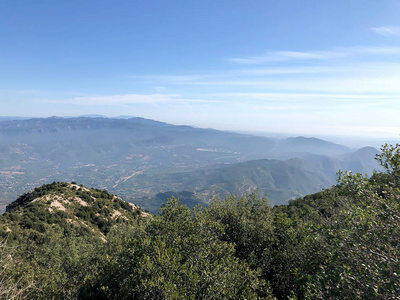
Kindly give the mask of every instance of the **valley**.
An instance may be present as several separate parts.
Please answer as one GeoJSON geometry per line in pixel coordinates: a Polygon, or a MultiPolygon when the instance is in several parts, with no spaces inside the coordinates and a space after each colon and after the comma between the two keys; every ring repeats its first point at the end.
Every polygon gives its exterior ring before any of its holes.
{"type": "Polygon", "coordinates": [[[105,189],[154,213],[169,196],[180,196],[190,207],[199,203],[206,204],[217,195],[224,197],[232,193],[241,194],[255,190],[267,195],[273,205],[284,204],[289,200],[330,187],[336,180],[336,172],[340,169],[371,174],[378,166],[374,159],[377,149],[368,147],[357,150],[319,139],[300,137],[281,139],[262,137],[215,130],[173,125],[141,118],[117,119],[98,117],[61,118],[54,117],[42,119],[6,120],[0,122],[0,210],[19,195],[43,184],[55,181],[76,181],[90,187],[105,189]]]}

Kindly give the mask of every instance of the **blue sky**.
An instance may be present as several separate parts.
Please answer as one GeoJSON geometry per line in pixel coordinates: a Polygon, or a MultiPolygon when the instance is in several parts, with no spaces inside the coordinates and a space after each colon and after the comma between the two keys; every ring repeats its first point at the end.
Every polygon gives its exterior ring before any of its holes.
{"type": "Polygon", "coordinates": [[[312,136],[339,135],[398,139],[400,131],[400,1],[396,0],[336,0],[272,1],[204,0],[122,1],[0,0],[0,115],[43,117],[54,116],[74,116],[86,114],[102,114],[107,116],[132,115],[173,123],[230,130],[291,133],[312,136]]]}

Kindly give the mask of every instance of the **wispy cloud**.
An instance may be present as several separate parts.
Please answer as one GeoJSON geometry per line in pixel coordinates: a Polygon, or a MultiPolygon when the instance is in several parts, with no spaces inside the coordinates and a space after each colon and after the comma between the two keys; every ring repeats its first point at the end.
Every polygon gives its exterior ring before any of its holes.
{"type": "Polygon", "coordinates": [[[400,53],[400,47],[373,47],[369,46],[371,47],[357,47],[351,48],[349,49],[353,49],[353,54],[364,54],[383,55],[399,55],[400,53]]]}
{"type": "Polygon", "coordinates": [[[150,95],[134,94],[124,94],[122,95],[96,96],[88,96],[72,98],[64,101],[70,103],[74,104],[89,105],[110,105],[123,104],[146,103],[154,103],[167,102],[174,101],[180,95],[172,94],[154,94],[150,95]]]}
{"type": "Polygon", "coordinates": [[[176,81],[183,82],[188,82],[196,80],[202,80],[208,78],[214,77],[214,75],[212,74],[199,74],[195,75],[138,75],[130,76],[134,79],[137,79],[142,80],[148,82],[160,81],[168,83],[169,82],[178,82],[176,81]]]}
{"type": "Polygon", "coordinates": [[[400,71],[400,63],[393,63],[393,58],[400,55],[400,47],[394,47],[359,46],[355,47],[341,48],[334,53],[339,53],[354,57],[339,63],[335,60],[327,60],[328,55],[325,56],[326,60],[316,63],[307,61],[301,64],[295,64],[288,66],[280,64],[276,65],[262,65],[253,66],[240,64],[233,69],[217,70],[207,74],[190,75],[186,74],[176,75],[131,75],[135,83],[151,84],[153,89],[161,93],[165,87],[171,90],[171,85],[180,85],[184,86],[197,85],[223,86],[230,85],[236,85],[241,86],[245,85],[266,86],[273,84],[278,80],[288,80],[297,77],[307,78],[311,80],[323,77],[333,77],[342,78],[353,76],[375,78],[389,77],[392,76],[399,77],[400,71]]]}
{"type": "Polygon", "coordinates": [[[163,84],[160,86],[153,86],[152,88],[158,91],[168,88],[163,85],[172,84],[190,84],[194,82],[210,81],[211,80],[239,77],[260,76],[288,75],[333,72],[336,70],[341,70],[342,68],[334,67],[336,68],[331,67],[327,68],[323,66],[313,66],[311,67],[266,67],[262,68],[260,67],[256,68],[238,69],[226,71],[227,70],[219,70],[209,74],[191,75],[138,75],[130,76],[136,81],[154,84],[163,84]]]}
{"type": "Polygon", "coordinates": [[[397,113],[400,109],[400,47],[380,45],[359,45],[351,47],[339,47],[324,51],[278,51],[268,52],[263,55],[229,59],[233,64],[223,69],[215,69],[211,71],[196,73],[192,70],[186,74],[131,76],[136,84],[148,84],[150,88],[159,87],[168,87],[170,101],[178,102],[182,98],[203,99],[218,103],[218,105],[191,105],[188,101],[181,105],[168,105],[174,108],[173,114],[179,111],[181,117],[186,119],[188,123],[200,126],[205,123],[203,115],[207,115],[207,122],[218,124],[228,115],[238,116],[230,129],[244,127],[261,130],[277,128],[281,131],[291,132],[295,123],[296,130],[314,132],[317,124],[323,124],[321,132],[331,125],[331,132],[338,132],[338,124],[344,124],[342,132],[346,134],[355,133],[352,126],[365,123],[376,127],[385,119],[385,127],[394,127],[392,131],[381,134],[388,136],[400,128],[397,113]],[[183,96],[171,94],[178,93],[183,96]]]}
{"type": "Polygon", "coordinates": [[[152,88],[158,92],[160,92],[166,90],[167,88],[163,86],[155,86],[152,88]]]}
{"type": "Polygon", "coordinates": [[[388,76],[379,78],[372,78],[367,75],[363,77],[355,76],[329,77],[317,78],[319,77],[309,78],[299,78],[279,80],[237,80],[225,81],[193,82],[193,85],[215,86],[235,88],[242,87],[257,88],[260,90],[267,90],[277,92],[294,91],[332,93],[380,93],[384,94],[393,93],[400,93],[400,76],[392,77],[388,76]]]}
{"type": "Polygon", "coordinates": [[[183,98],[178,94],[152,94],[148,95],[142,94],[124,94],[122,95],[93,96],[76,97],[64,100],[47,100],[47,102],[56,103],[64,103],[80,105],[116,105],[139,104],[153,104],[157,103],[180,102],[217,102],[215,101],[196,99],[189,99],[183,98]]]}
{"type": "Polygon", "coordinates": [[[273,52],[268,52],[261,56],[257,56],[242,58],[229,58],[228,61],[241,64],[256,64],[272,62],[277,62],[295,60],[323,60],[346,56],[346,54],[339,51],[311,51],[307,52],[295,51],[275,51],[273,52]]]}
{"type": "Polygon", "coordinates": [[[273,75],[271,76],[280,75],[312,74],[319,73],[343,71],[343,67],[339,67],[313,66],[308,67],[276,67],[256,68],[252,68],[240,70],[228,73],[232,76],[254,76],[273,75]]]}
{"type": "MultiPolygon", "coordinates": [[[[278,51],[268,52],[261,56],[256,56],[240,58],[228,58],[228,61],[239,64],[259,64],[277,62],[292,61],[296,60],[301,61],[320,60],[325,61],[341,58],[345,58],[357,55],[379,55],[400,54],[400,47],[392,47],[360,46],[356,46],[354,47],[342,47],[327,51],[308,51],[304,52],[296,51],[278,51]]],[[[395,29],[393,28],[392,32],[394,33],[395,29]]],[[[400,26],[398,29],[400,34],[400,26]]]]}
{"type": "Polygon", "coordinates": [[[384,26],[380,27],[377,27],[371,28],[372,31],[380,35],[387,36],[400,36],[400,26],[384,26]]]}
{"type": "Polygon", "coordinates": [[[284,103],[287,102],[310,100],[324,100],[345,101],[352,100],[356,101],[369,102],[378,102],[387,104],[393,102],[398,102],[399,97],[395,95],[376,95],[354,94],[328,93],[282,93],[284,92],[276,93],[262,93],[250,92],[246,93],[234,92],[228,92],[226,93],[218,93],[207,95],[209,96],[219,98],[239,99],[243,99],[268,100],[276,101],[284,103]]]}
{"type": "Polygon", "coordinates": [[[399,98],[394,95],[387,95],[383,96],[358,94],[316,93],[287,93],[218,93],[212,95],[217,99],[229,99],[231,107],[235,106],[239,107],[244,111],[248,111],[257,112],[263,110],[280,110],[283,112],[293,111],[300,112],[322,112],[326,113],[330,111],[338,113],[346,111],[351,111],[355,114],[362,114],[368,111],[373,114],[378,111],[390,110],[386,118],[390,116],[392,110],[400,109],[399,98]]]}
{"type": "MultiPolygon", "coordinates": [[[[281,94],[286,97],[285,93],[301,93],[308,97],[323,93],[329,94],[366,95],[378,95],[382,97],[386,95],[395,95],[397,101],[400,90],[400,63],[393,63],[391,56],[400,56],[400,48],[386,47],[355,47],[346,49],[350,53],[362,53],[368,57],[357,55],[357,61],[346,61],[338,65],[336,62],[327,61],[316,65],[312,63],[305,65],[286,67],[259,67],[251,68],[247,67],[243,69],[216,71],[213,77],[201,80],[187,80],[188,76],[176,76],[174,81],[164,82],[165,78],[154,76],[152,84],[157,85],[168,86],[170,90],[178,90],[185,93],[186,88],[196,92],[195,98],[210,99],[207,95],[201,94],[202,90],[224,92],[247,92],[251,91],[259,93],[270,93],[281,94]],[[180,78],[186,79],[180,82],[180,78]],[[207,87],[199,89],[199,86],[207,87]],[[390,58],[389,62],[386,57],[390,58]]],[[[193,76],[193,79],[201,77],[193,76]]]]}

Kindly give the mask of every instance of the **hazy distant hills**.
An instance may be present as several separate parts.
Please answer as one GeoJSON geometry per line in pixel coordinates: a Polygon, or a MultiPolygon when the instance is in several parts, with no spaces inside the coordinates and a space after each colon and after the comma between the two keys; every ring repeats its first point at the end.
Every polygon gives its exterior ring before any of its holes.
{"type": "Polygon", "coordinates": [[[5,121],[18,120],[20,120],[31,119],[26,117],[22,117],[6,116],[0,116],[0,122],[5,121]]]}
{"type": "Polygon", "coordinates": [[[84,156],[89,151],[97,152],[104,151],[109,151],[111,155],[119,156],[120,152],[136,149],[164,147],[194,147],[194,151],[210,154],[217,152],[223,152],[227,154],[232,154],[236,157],[243,155],[262,155],[270,152],[276,144],[276,140],[207,129],[200,129],[187,126],[175,126],[142,118],[122,119],[90,118],[70,118],[66,119],[53,117],[46,119],[36,119],[0,122],[0,137],[7,138],[11,142],[21,143],[23,138],[26,143],[56,143],[61,146],[61,143],[72,143],[76,150],[84,146],[86,151],[75,154],[84,156]],[[110,151],[115,149],[119,147],[119,151],[110,151]]]}
{"type": "Polygon", "coordinates": [[[209,169],[169,174],[155,175],[140,175],[121,184],[121,192],[133,189],[136,195],[132,198],[132,194],[123,194],[123,197],[141,205],[148,204],[151,209],[155,209],[164,201],[172,196],[178,197],[191,207],[199,203],[206,204],[215,195],[223,197],[232,193],[241,194],[256,190],[261,194],[267,193],[272,205],[287,204],[288,200],[310,194],[332,186],[336,182],[338,170],[346,170],[371,174],[378,167],[374,158],[378,151],[370,146],[351,153],[334,157],[319,155],[308,155],[302,159],[296,158],[285,160],[271,160],[267,159],[255,160],[209,169]],[[147,197],[148,194],[156,196],[147,197]]]}
{"type": "Polygon", "coordinates": [[[84,185],[109,190],[138,203],[145,209],[158,208],[162,198],[160,194],[169,192],[180,193],[195,201],[205,201],[207,195],[211,195],[216,192],[223,194],[234,192],[243,192],[257,188],[262,192],[267,191],[272,201],[279,203],[289,198],[316,191],[333,183],[337,169],[350,166],[356,172],[369,172],[377,165],[373,158],[374,149],[362,149],[355,153],[346,147],[319,139],[299,137],[282,140],[187,126],[178,126],[141,118],[109,118],[95,117],[63,118],[54,117],[43,119],[4,120],[0,122],[0,200],[3,205],[12,201],[19,195],[37,186],[54,181],[78,181],[84,185]]]}
{"type": "Polygon", "coordinates": [[[375,159],[376,155],[381,152],[375,148],[371,147],[364,147],[353,152],[337,155],[327,156],[329,155],[322,155],[310,154],[302,156],[301,155],[301,159],[306,162],[308,166],[315,170],[319,173],[324,174],[328,179],[332,181],[336,180],[336,173],[339,169],[342,170],[352,171],[354,173],[359,172],[365,174],[372,174],[374,170],[379,170],[379,165],[375,159]]]}
{"type": "Polygon", "coordinates": [[[288,138],[280,141],[278,147],[278,152],[289,153],[293,152],[298,153],[302,153],[306,152],[310,153],[328,155],[333,155],[341,153],[346,153],[351,150],[347,147],[326,141],[319,139],[315,138],[295,137],[293,138],[288,138]]]}
{"type": "MultiPolygon", "coordinates": [[[[139,175],[137,178],[126,181],[121,186],[127,186],[124,190],[128,190],[128,185],[138,192],[143,189],[156,197],[147,197],[130,199],[143,206],[146,202],[151,203],[155,207],[168,198],[172,196],[178,197],[190,206],[200,203],[207,204],[210,199],[217,194],[222,197],[227,196],[232,193],[237,194],[241,194],[253,191],[257,189],[261,195],[267,193],[269,198],[273,204],[285,204],[289,198],[296,198],[309,193],[319,191],[332,185],[332,181],[328,179],[323,175],[312,170],[301,159],[292,159],[284,161],[276,160],[261,159],[220,167],[181,173],[165,174],[157,176],[145,175],[139,175]]],[[[129,199],[130,195],[123,195],[129,199]]]]}

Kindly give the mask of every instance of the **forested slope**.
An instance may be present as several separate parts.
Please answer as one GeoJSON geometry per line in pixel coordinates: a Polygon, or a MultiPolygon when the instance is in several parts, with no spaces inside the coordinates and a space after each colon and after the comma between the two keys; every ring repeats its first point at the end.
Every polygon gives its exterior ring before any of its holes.
{"type": "Polygon", "coordinates": [[[158,215],[145,218],[141,212],[127,216],[124,223],[115,222],[106,230],[101,230],[105,239],[77,230],[71,231],[67,227],[50,224],[44,228],[27,225],[16,215],[36,217],[41,215],[37,212],[28,214],[31,204],[26,205],[25,196],[19,199],[11,209],[1,217],[3,242],[0,252],[0,260],[3,277],[0,287],[4,299],[16,293],[35,299],[237,299],[397,299],[400,291],[400,146],[385,145],[377,158],[386,171],[368,177],[347,172],[340,173],[337,184],[330,189],[292,201],[288,205],[271,207],[267,199],[254,193],[213,200],[208,207],[198,206],[191,209],[172,198],[162,206],[158,215]],[[19,229],[21,234],[12,238],[9,231],[19,229]]]}

